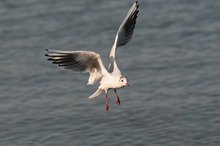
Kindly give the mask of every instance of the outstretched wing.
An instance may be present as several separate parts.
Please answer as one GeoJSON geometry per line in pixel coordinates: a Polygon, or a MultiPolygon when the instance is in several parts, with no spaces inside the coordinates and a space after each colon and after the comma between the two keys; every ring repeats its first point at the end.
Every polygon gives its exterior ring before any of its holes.
{"type": "Polygon", "coordinates": [[[117,48],[126,44],[131,40],[135,26],[138,12],[139,12],[138,8],[139,6],[137,0],[131,7],[122,23],[121,24],[117,32],[115,39],[115,41],[111,50],[110,55],[111,63],[109,67],[109,71],[112,72],[116,72],[120,73],[120,72],[115,61],[115,56],[116,50],[117,48]]]}
{"type": "Polygon", "coordinates": [[[132,6],[128,12],[125,18],[119,28],[117,34],[116,41],[115,39],[116,43],[116,46],[119,47],[124,45],[131,39],[133,35],[133,31],[135,27],[137,16],[138,12],[139,12],[138,8],[139,6],[137,2],[137,0],[132,6]]]}
{"type": "Polygon", "coordinates": [[[52,61],[53,64],[56,64],[60,67],[78,72],[88,72],[90,75],[89,79],[88,84],[93,84],[103,76],[105,76],[107,73],[102,61],[100,55],[94,52],[88,51],[67,51],[49,50],[47,48],[48,54],[45,54],[45,56],[48,56],[48,61],[52,61]]]}

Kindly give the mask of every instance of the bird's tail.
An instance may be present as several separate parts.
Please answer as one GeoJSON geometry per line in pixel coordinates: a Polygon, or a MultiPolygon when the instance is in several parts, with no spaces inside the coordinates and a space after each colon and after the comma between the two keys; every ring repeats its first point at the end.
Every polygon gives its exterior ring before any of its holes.
{"type": "Polygon", "coordinates": [[[103,91],[102,89],[98,88],[93,94],[88,97],[90,99],[91,99],[100,95],[103,91]]]}

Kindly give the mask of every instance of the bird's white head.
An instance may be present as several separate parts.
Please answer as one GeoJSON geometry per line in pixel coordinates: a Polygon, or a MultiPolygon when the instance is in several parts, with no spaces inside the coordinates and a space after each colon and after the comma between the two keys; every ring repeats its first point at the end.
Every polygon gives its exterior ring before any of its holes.
{"type": "Polygon", "coordinates": [[[121,76],[119,80],[119,84],[120,83],[122,87],[127,86],[129,86],[127,79],[123,76],[121,76]]]}

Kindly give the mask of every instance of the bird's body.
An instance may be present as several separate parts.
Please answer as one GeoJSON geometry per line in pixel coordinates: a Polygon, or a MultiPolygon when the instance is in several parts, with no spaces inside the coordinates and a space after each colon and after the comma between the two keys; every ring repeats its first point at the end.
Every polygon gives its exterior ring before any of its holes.
{"type": "Polygon", "coordinates": [[[106,109],[107,111],[109,107],[108,104],[108,91],[109,89],[113,89],[117,96],[117,102],[120,106],[120,100],[118,95],[116,91],[116,89],[118,89],[128,85],[127,79],[121,74],[121,72],[118,67],[116,61],[116,56],[115,56],[117,48],[124,45],[132,38],[133,32],[136,22],[137,15],[139,10],[138,9],[139,4],[138,6],[137,0],[132,6],[128,12],[128,13],[124,20],[120,26],[116,35],[114,43],[110,52],[110,62],[108,70],[105,67],[102,60],[100,55],[94,52],[90,51],[71,51],[47,50],[49,53],[45,55],[48,56],[48,60],[53,62],[52,63],[64,68],[65,69],[67,69],[79,72],[87,72],[90,74],[87,85],[92,85],[96,83],[96,82],[100,80],[100,84],[98,88],[89,98],[93,98],[99,96],[103,91],[106,95],[106,109]]]}
{"type": "Polygon", "coordinates": [[[108,89],[116,89],[124,87],[122,85],[118,83],[119,80],[118,79],[122,76],[114,76],[114,75],[110,73],[109,76],[106,77],[106,76],[101,79],[99,88],[105,91],[106,93],[108,89]]]}

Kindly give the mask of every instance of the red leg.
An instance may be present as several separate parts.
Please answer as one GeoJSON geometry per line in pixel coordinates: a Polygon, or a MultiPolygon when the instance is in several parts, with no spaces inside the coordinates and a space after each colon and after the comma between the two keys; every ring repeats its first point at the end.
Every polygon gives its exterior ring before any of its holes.
{"type": "Polygon", "coordinates": [[[106,111],[110,110],[109,109],[108,100],[108,95],[106,93],[106,111]]]}
{"type": "Polygon", "coordinates": [[[114,91],[117,97],[116,101],[119,106],[120,106],[120,99],[116,91],[116,89],[114,89],[114,91]]]}

